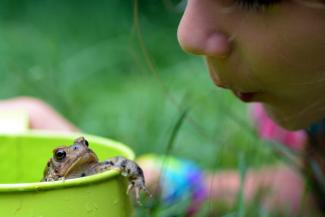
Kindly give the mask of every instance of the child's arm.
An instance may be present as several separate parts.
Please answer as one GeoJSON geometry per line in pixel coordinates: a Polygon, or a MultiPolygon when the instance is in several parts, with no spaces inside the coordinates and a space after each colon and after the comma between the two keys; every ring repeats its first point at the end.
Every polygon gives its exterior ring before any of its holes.
{"type": "MultiPolygon", "coordinates": [[[[289,167],[284,165],[272,166],[254,170],[248,170],[245,176],[243,188],[244,200],[247,206],[251,203],[255,204],[259,203],[268,210],[288,214],[289,212],[291,216],[314,216],[310,214],[315,209],[311,201],[311,196],[305,190],[304,180],[300,173],[289,167]]],[[[140,166],[144,171],[145,178],[150,191],[155,194],[160,191],[167,193],[170,195],[163,194],[166,198],[175,197],[175,191],[183,191],[185,195],[192,191],[192,199],[195,200],[195,195],[198,195],[197,188],[200,184],[197,180],[196,184],[189,180],[180,182],[175,180],[186,180],[192,171],[188,166],[188,162],[183,168],[182,160],[170,157],[166,159],[172,159],[172,164],[168,165],[166,160],[161,160],[162,156],[148,155],[139,158],[138,162],[140,166]],[[171,165],[178,165],[177,167],[169,166],[171,165]],[[165,163],[161,167],[161,162],[165,163]],[[159,172],[163,171],[163,175],[159,172]]],[[[226,170],[217,172],[202,172],[204,178],[202,180],[204,188],[198,188],[205,192],[200,195],[205,195],[204,201],[197,200],[199,204],[193,204],[197,207],[205,201],[212,201],[213,207],[218,207],[217,204],[225,205],[231,208],[236,204],[236,199],[240,190],[241,182],[239,173],[235,170],[226,170]]],[[[194,166],[193,170],[198,174],[198,167],[194,166]]]]}
{"type": "MultiPolygon", "coordinates": [[[[269,167],[257,170],[249,170],[246,175],[243,187],[245,201],[249,203],[256,199],[264,204],[269,209],[296,213],[298,210],[299,214],[303,209],[302,205],[305,190],[303,177],[298,172],[286,166],[282,165],[283,166],[269,167]]],[[[209,193],[208,198],[217,202],[226,201],[229,205],[234,204],[237,195],[240,189],[240,177],[238,171],[223,171],[225,172],[213,173],[207,173],[206,175],[205,184],[209,193]]],[[[304,199],[308,200],[310,199],[306,198],[304,199]]]]}
{"type": "Polygon", "coordinates": [[[52,107],[38,99],[31,97],[19,97],[6,100],[0,100],[0,111],[15,111],[15,110],[19,111],[23,110],[27,112],[29,117],[29,127],[33,129],[40,129],[60,131],[79,131],[73,124],[68,121],[61,115],[55,111],[52,107]]]}

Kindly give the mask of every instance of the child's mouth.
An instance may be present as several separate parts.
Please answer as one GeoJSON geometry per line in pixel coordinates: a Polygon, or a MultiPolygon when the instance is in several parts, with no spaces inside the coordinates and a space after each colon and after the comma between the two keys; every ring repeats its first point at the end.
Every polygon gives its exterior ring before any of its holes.
{"type": "Polygon", "coordinates": [[[240,92],[236,91],[238,92],[234,92],[235,95],[244,102],[250,102],[254,101],[255,95],[256,97],[257,92],[240,92]]]}

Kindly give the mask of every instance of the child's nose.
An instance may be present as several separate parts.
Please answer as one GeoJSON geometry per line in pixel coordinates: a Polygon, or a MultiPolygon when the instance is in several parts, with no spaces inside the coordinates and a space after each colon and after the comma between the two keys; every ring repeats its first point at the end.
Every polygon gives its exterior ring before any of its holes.
{"type": "Polygon", "coordinates": [[[212,13],[209,13],[209,9],[202,4],[205,4],[201,1],[193,1],[189,1],[178,28],[178,39],[179,43],[183,50],[193,54],[210,56],[218,58],[225,58],[230,53],[231,49],[231,42],[227,34],[223,32],[219,21],[216,15],[212,13]]]}

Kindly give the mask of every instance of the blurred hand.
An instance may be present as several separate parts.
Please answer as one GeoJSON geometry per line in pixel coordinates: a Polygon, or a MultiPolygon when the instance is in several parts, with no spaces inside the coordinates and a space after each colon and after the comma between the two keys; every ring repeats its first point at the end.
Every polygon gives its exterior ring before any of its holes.
{"type": "Polygon", "coordinates": [[[0,111],[20,111],[24,110],[28,113],[29,121],[29,128],[34,129],[41,129],[59,131],[69,131],[67,132],[80,131],[73,124],[66,120],[63,116],[58,113],[50,106],[44,102],[38,99],[31,97],[19,97],[0,101],[0,111]]]}

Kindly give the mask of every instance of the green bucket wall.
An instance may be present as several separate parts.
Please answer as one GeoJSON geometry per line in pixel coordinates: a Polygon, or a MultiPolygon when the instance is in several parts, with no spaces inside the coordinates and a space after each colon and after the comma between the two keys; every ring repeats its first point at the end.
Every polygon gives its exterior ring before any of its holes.
{"type": "MultiPolygon", "coordinates": [[[[52,150],[56,147],[63,144],[67,145],[72,144],[75,138],[81,136],[81,134],[61,134],[46,132],[29,132],[29,133],[10,135],[0,134],[0,216],[3,217],[108,217],[126,217],[133,216],[132,208],[129,197],[126,193],[127,185],[127,180],[115,171],[109,171],[91,176],[69,180],[50,182],[40,182],[47,161],[52,155],[52,150]]],[[[122,144],[105,138],[82,134],[90,142],[90,148],[94,150],[101,161],[110,157],[121,155],[134,160],[134,154],[129,148],[122,144]]]]}

